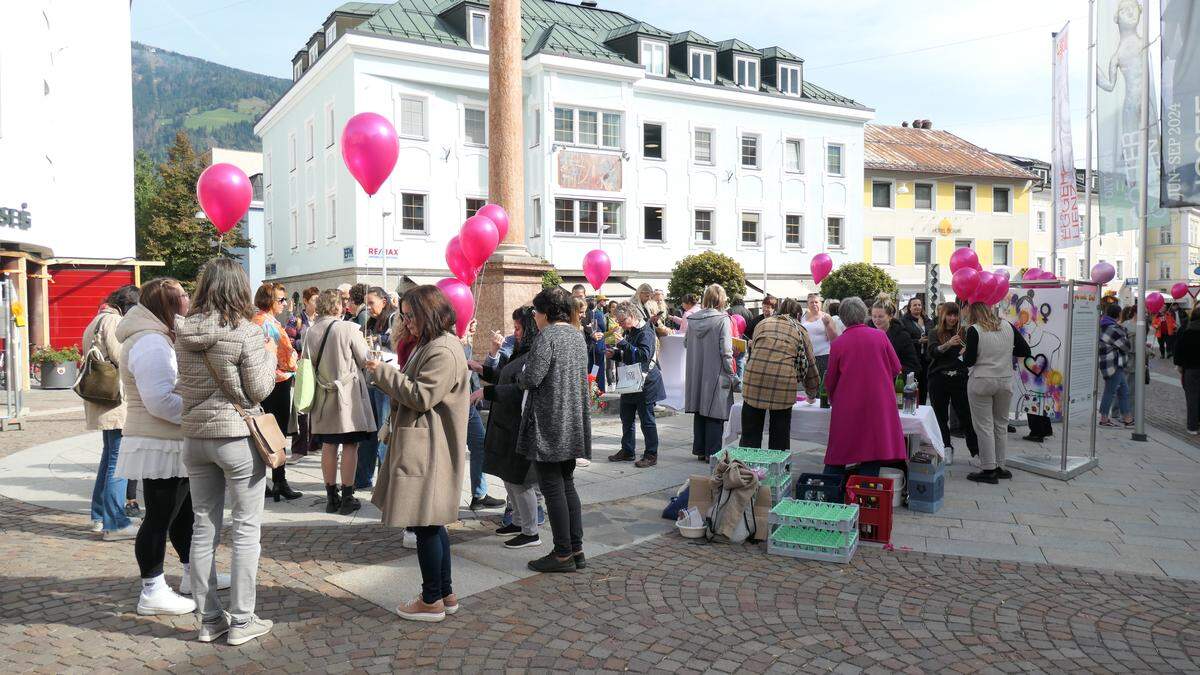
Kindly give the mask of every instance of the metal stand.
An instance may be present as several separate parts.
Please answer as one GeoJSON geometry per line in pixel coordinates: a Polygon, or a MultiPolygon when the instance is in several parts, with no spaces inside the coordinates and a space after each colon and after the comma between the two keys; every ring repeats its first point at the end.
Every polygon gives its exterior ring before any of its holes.
{"type": "Polygon", "coordinates": [[[18,299],[12,281],[5,276],[0,281],[0,336],[4,341],[2,374],[4,379],[3,386],[3,404],[0,408],[0,432],[23,428],[26,412],[23,405],[23,395],[19,364],[23,362],[22,355],[22,333],[16,326],[12,305],[18,299]]]}

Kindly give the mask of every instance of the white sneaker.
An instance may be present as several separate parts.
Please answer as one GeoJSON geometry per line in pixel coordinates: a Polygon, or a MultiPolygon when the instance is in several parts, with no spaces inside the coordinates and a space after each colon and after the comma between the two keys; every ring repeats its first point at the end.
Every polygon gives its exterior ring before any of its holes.
{"type": "Polygon", "coordinates": [[[233,646],[240,645],[262,636],[270,632],[273,626],[273,621],[260,618],[256,616],[252,616],[248,621],[242,624],[231,623],[227,637],[227,644],[233,646]]]}
{"type": "Polygon", "coordinates": [[[94,533],[102,533],[104,528],[103,527],[103,521],[101,520],[91,521],[90,531],[94,533]]]}
{"type": "Polygon", "coordinates": [[[137,607],[137,613],[144,616],[163,615],[181,615],[195,612],[196,604],[193,600],[177,595],[166,583],[161,583],[152,590],[144,589],[140,595],[137,607]]]}
{"type": "Polygon", "coordinates": [[[591,460],[584,458],[576,458],[576,467],[587,467],[591,465],[591,460]]]}
{"type": "Polygon", "coordinates": [[[402,548],[412,549],[416,549],[417,545],[417,540],[414,533],[406,530],[403,535],[402,542],[402,548]]]}
{"type": "MultiPolygon", "coordinates": [[[[181,580],[179,592],[181,595],[188,596],[192,595],[192,591],[190,578],[190,574],[185,574],[181,580]]],[[[231,585],[231,575],[223,573],[217,573],[218,586],[216,590],[221,590],[228,589],[231,585]]]]}
{"type": "Polygon", "coordinates": [[[104,541],[116,541],[132,539],[136,538],[139,528],[139,524],[135,523],[129,525],[121,529],[104,531],[102,537],[104,541]]]}

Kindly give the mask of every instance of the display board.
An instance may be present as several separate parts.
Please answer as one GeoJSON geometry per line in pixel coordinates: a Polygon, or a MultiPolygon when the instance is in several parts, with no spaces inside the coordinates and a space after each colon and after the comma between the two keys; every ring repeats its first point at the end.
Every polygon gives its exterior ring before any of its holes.
{"type": "Polygon", "coordinates": [[[1066,393],[1068,399],[1067,414],[1073,423],[1092,416],[1095,404],[1095,394],[1097,387],[1097,361],[1099,334],[1099,286],[1073,285],[1070,290],[1069,321],[1070,339],[1068,378],[1066,393]]]}
{"type": "Polygon", "coordinates": [[[1012,416],[1015,420],[1029,414],[1048,416],[1053,421],[1062,421],[1065,365],[1065,340],[1067,336],[1070,290],[1053,282],[1013,282],[1008,298],[999,307],[999,316],[1009,321],[1029,343],[1032,354],[1016,364],[1012,416]]]}

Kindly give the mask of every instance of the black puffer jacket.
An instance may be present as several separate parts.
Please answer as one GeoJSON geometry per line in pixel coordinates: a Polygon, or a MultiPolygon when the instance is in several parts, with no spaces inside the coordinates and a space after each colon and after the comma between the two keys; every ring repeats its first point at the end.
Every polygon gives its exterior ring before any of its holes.
{"type": "Polygon", "coordinates": [[[914,342],[909,332],[899,320],[893,320],[886,332],[891,343],[900,361],[904,375],[920,372],[921,364],[914,342]]]}

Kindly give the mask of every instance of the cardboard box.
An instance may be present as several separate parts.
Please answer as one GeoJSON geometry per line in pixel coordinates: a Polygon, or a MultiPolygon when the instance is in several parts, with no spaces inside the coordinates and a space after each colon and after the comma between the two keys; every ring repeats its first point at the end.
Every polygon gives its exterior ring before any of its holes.
{"type": "MultiPolygon", "coordinates": [[[[713,505],[712,483],[708,475],[692,475],[689,480],[689,507],[696,507],[705,517],[713,505]]],[[[764,541],[768,538],[769,530],[768,516],[772,506],[770,487],[760,486],[754,505],[754,517],[756,530],[754,541],[764,541]]]]}

